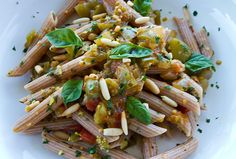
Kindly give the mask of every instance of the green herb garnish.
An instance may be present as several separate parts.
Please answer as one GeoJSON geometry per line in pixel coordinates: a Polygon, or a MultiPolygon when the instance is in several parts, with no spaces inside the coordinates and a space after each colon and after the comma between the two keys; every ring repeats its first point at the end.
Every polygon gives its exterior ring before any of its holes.
{"type": "Polygon", "coordinates": [[[206,123],[210,123],[210,119],[208,117],[206,120],[206,123]]]}
{"type": "Polygon", "coordinates": [[[16,47],[14,45],[12,49],[14,51],[16,51],[16,47]]]}
{"type": "Polygon", "coordinates": [[[189,70],[190,72],[195,73],[207,68],[213,68],[211,69],[215,70],[215,68],[211,60],[204,56],[204,55],[196,53],[193,53],[189,60],[186,62],[185,63],[185,68],[189,70]]]}
{"type": "Polygon", "coordinates": [[[46,36],[50,43],[57,48],[61,48],[74,47],[81,47],[83,45],[82,41],[79,36],[75,34],[75,32],[68,28],[63,28],[61,29],[57,29],[47,34],[46,36]]]}
{"type": "Polygon", "coordinates": [[[46,138],[43,142],[43,144],[48,144],[49,142],[46,138]]]}
{"type": "Polygon", "coordinates": [[[111,99],[107,101],[107,107],[110,111],[112,108],[112,103],[111,99]]]}
{"type": "Polygon", "coordinates": [[[196,12],[195,10],[193,13],[194,16],[197,16],[198,14],[197,10],[196,12]]]}
{"type": "Polygon", "coordinates": [[[167,90],[171,90],[171,86],[168,85],[163,87],[167,90]]]}
{"type": "Polygon", "coordinates": [[[95,154],[96,152],[96,146],[92,146],[94,147],[89,148],[87,152],[90,154],[95,154]]]}
{"type": "Polygon", "coordinates": [[[151,0],[134,0],[134,9],[138,12],[143,16],[147,16],[149,13],[151,9],[151,6],[153,1],[151,0]]]}
{"type": "Polygon", "coordinates": [[[80,151],[76,150],[75,153],[75,157],[80,157],[82,154],[80,151]]]}
{"type": "Polygon", "coordinates": [[[130,96],[127,99],[126,104],[127,112],[128,110],[129,114],[136,118],[137,120],[147,125],[150,124],[151,124],[151,116],[149,111],[141,102],[141,101],[134,97],[130,96]]]}
{"type": "Polygon", "coordinates": [[[70,80],[66,82],[63,86],[62,93],[61,93],[63,100],[65,104],[66,105],[71,102],[78,100],[80,97],[82,92],[83,80],[70,80]]]}
{"type": "Polygon", "coordinates": [[[129,58],[141,58],[149,56],[153,53],[153,51],[147,48],[146,48],[136,45],[128,43],[124,44],[122,44],[115,48],[111,50],[111,53],[109,57],[112,59],[116,59],[129,58]]]}
{"type": "Polygon", "coordinates": [[[202,129],[199,128],[196,130],[200,133],[204,132],[202,130],[202,129]]]}

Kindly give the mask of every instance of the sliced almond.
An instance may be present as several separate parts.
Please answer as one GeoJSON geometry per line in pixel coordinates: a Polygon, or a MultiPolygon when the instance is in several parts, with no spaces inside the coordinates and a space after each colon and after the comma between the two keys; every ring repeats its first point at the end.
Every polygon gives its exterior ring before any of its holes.
{"type": "Polygon", "coordinates": [[[103,129],[103,135],[106,136],[118,136],[122,135],[123,132],[122,129],[118,128],[105,128],[107,129],[103,129]]]}
{"type": "Polygon", "coordinates": [[[137,18],[135,21],[136,24],[144,24],[150,21],[150,17],[139,17],[141,18],[137,18]]]}
{"type": "Polygon", "coordinates": [[[128,127],[126,115],[125,111],[123,111],[121,115],[121,126],[123,131],[125,135],[128,135],[128,127]]]}
{"type": "Polygon", "coordinates": [[[99,81],[101,91],[103,96],[105,100],[109,100],[111,98],[110,95],[108,87],[104,78],[101,78],[99,81]]]}
{"type": "Polygon", "coordinates": [[[178,105],[175,101],[166,96],[161,96],[162,100],[169,105],[173,107],[177,107],[178,105]]]}
{"type": "Polygon", "coordinates": [[[75,104],[64,111],[61,116],[62,117],[70,115],[78,110],[80,106],[77,102],[76,104],[75,104]]]}

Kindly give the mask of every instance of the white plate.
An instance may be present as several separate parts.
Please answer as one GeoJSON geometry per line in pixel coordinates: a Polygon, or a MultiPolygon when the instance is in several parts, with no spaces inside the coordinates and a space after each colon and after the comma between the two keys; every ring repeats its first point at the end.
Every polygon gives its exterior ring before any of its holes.
{"type": "MultiPolygon", "coordinates": [[[[220,89],[210,87],[206,96],[205,101],[208,107],[207,111],[202,113],[200,120],[199,127],[203,130],[202,134],[196,133],[200,141],[199,149],[189,158],[196,159],[201,159],[205,158],[218,159],[224,158],[231,159],[236,158],[236,120],[235,116],[236,110],[236,86],[235,82],[236,54],[235,40],[236,34],[236,0],[229,0],[225,1],[219,0],[193,0],[189,1],[185,0],[158,0],[153,4],[154,8],[162,8],[164,15],[171,17],[175,15],[182,16],[181,7],[188,3],[192,13],[195,9],[198,13],[197,17],[193,17],[194,25],[198,30],[201,26],[205,26],[210,33],[210,40],[215,52],[215,56],[214,61],[219,58],[224,62],[219,68],[217,65],[217,70],[213,78],[210,83],[218,82],[220,89]],[[210,118],[211,122],[209,124],[205,122],[206,118],[210,118]],[[216,121],[215,117],[219,117],[216,121]],[[217,30],[220,26],[220,31],[217,30]]],[[[0,103],[1,107],[0,116],[0,159],[41,159],[43,158],[58,159],[58,156],[44,149],[39,136],[27,136],[13,133],[12,128],[16,120],[24,114],[24,107],[17,100],[27,94],[23,87],[25,83],[29,80],[28,76],[16,78],[6,78],[7,71],[18,63],[23,55],[22,50],[26,34],[33,28],[38,29],[49,11],[53,9],[58,10],[64,4],[64,0],[18,0],[19,4],[17,4],[17,0],[0,0],[0,13],[1,17],[0,26],[0,70],[0,103]],[[15,45],[16,51],[11,50],[15,45]]],[[[169,139],[172,144],[175,139],[169,139]]]]}

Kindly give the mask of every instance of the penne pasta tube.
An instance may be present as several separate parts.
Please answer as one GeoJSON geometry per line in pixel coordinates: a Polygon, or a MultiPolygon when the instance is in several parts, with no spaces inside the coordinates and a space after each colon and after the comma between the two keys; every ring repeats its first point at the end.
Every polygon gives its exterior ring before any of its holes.
{"type": "Polygon", "coordinates": [[[51,94],[55,91],[56,91],[57,88],[53,86],[52,87],[48,87],[48,88],[40,90],[41,91],[35,92],[35,93],[22,98],[19,100],[23,103],[30,102],[34,100],[40,101],[40,102],[51,94]]]}
{"type": "Polygon", "coordinates": [[[143,140],[142,151],[144,159],[148,159],[154,156],[158,155],[158,150],[157,139],[156,137],[150,138],[148,138],[144,137],[143,140]]]}
{"type": "Polygon", "coordinates": [[[43,119],[48,115],[54,110],[58,108],[63,102],[62,98],[61,97],[61,92],[62,88],[58,90],[44,100],[31,111],[28,113],[22,118],[17,122],[13,130],[16,132],[21,132],[26,130],[33,126],[43,119]],[[52,101],[53,98],[53,103],[52,101]]]}
{"type": "MultiPolygon", "coordinates": [[[[19,66],[12,70],[7,74],[10,76],[20,76],[24,74],[32,68],[41,58],[47,51],[49,49],[50,45],[49,41],[48,41],[46,36],[44,36],[33,48],[29,50],[29,51],[26,55],[22,60],[19,66]]],[[[83,26],[75,31],[78,35],[79,34],[84,31],[91,27],[91,24],[90,24],[83,26]]]]}
{"type": "Polygon", "coordinates": [[[152,79],[158,86],[160,89],[160,94],[163,95],[164,95],[172,99],[180,105],[188,109],[189,110],[193,111],[195,113],[199,116],[200,114],[200,105],[197,99],[193,96],[187,93],[177,89],[166,83],[155,79],[152,79]]]}
{"type": "Polygon", "coordinates": [[[147,125],[143,124],[138,121],[134,119],[130,119],[129,122],[129,129],[145,137],[153,137],[158,136],[166,132],[167,130],[165,129],[152,124],[147,125]]]}
{"type": "Polygon", "coordinates": [[[70,1],[66,1],[66,3],[63,7],[63,8],[59,10],[57,14],[58,22],[57,26],[60,26],[66,22],[71,15],[75,12],[74,7],[81,1],[79,0],[68,0],[70,1]]]}
{"type": "MultiPolygon", "coordinates": [[[[125,1],[121,0],[103,0],[103,3],[105,7],[106,8],[108,13],[111,15],[113,15],[115,8],[116,4],[118,4],[123,8],[125,9],[124,13],[122,13],[128,16],[128,19],[126,16],[126,19],[121,19],[124,20],[131,20],[133,25],[135,25],[135,22],[134,21],[139,18],[140,18],[144,17],[142,16],[126,3],[125,1]]],[[[145,23],[145,25],[151,25],[153,24],[149,21],[150,22],[145,23]]]]}
{"type": "Polygon", "coordinates": [[[185,73],[181,73],[180,76],[184,79],[185,79],[187,84],[194,89],[195,95],[199,98],[199,102],[202,107],[203,103],[203,88],[196,82],[192,79],[186,74],[185,73]]]}
{"type": "Polygon", "coordinates": [[[162,153],[156,156],[149,158],[152,159],[171,159],[175,158],[182,159],[186,158],[188,156],[196,150],[198,145],[198,140],[195,138],[191,138],[184,143],[178,146],[177,146],[170,150],[162,153]]]}
{"type": "MultiPolygon", "coordinates": [[[[155,95],[142,91],[144,92],[141,92],[137,95],[135,96],[141,99],[146,100],[151,108],[156,111],[159,112],[163,113],[165,115],[167,119],[172,117],[174,114],[174,118],[176,116],[175,113],[175,112],[177,113],[178,112],[175,108],[171,107],[165,103],[158,97],[154,96],[155,95]]],[[[178,121],[180,122],[175,122],[171,120],[170,121],[171,123],[176,124],[178,128],[184,132],[186,136],[190,136],[192,131],[190,122],[188,118],[183,118],[185,119],[178,121]]]]}
{"type": "Polygon", "coordinates": [[[116,149],[113,149],[109,150],[109,155],[110,155],[112,159],[136,159],[136,158],[129,154],[123,151],[116,149]]]}
{"type": "Polygon", "coordinates": [[[29,46],[28,50],[30,50],[33,46],[37,44],[37,42],[41,39],[49,32],[53,30],[54,30],[57,25],[58,21],[57,17],[54,11],[51,11],[49,14],[41,27],[41,28],[38,32],[36,37],[32,43],[31,46],[29,46]]]}
{"type": "Polygon", "coordinates": [[[101,127],[95,123],[91,115],[90,115],[85,111],[81,109],[80,108],[80,112],[78,112],[82,115],[80,115],[76,113],[75,112],[72,116],[72,118],[75,120],[87,130],[92,134],[97,137],[101,137],[107,139],[108,142],[110,143],[115,141],[119,139],[119,136],[113,137],[108,137],[103,135],[102,132],[103,131],[101,127]]]}
{"type": "Polygon", "coordinates": [[[213,56],[214,52],[215,51],[213,51],[208,39],[207,32],[205,28],[203,28],[198,32],[194,33],[195,37],[199,47],[202,54],[207,57],[210,58],[213,56]]]}
{"type": "Polygon", "coordinates": [[[163,122],[165,117],[165,115],[160,113],[157,113],[155,110],[149,109],[150,115],[151,113],[151,119],[152,117],[151,121],[152,119],[152,123],[156,123],[163,122]]]}
{"type": "Polygon", "coordinates": [[[29,50],[25,57],[21,60],[20,65],[15,68],[15,69],[10,71],[8,74],[8,75],[12,77],[13,76],[20,76],[24,74],[34,66],[41,58],[47,51],[50,45],[50,44],[46,37],[45,37],[40,40],[39,40],[37,44],[29,50]]]}
{"type": "Polygon", "coordinates": [[[191,128],[192,130],[191,135],[193,135],[196,129],[197,125],[197,120],[193,112],[191,111],[189,111],[188,113],[187,111],[187,115],[191,124],[191,128]]]}
{"type": "Polygon", "coordinates": [[[28,134],[34,134],[41,133],[45,128],[49,130],[61,130],[66,128],[69,127],[78,125],[78,123],[70,118],[66,119],[64,118],[60,118],[62,119],[58,119],[54,121],[55,120],[51,121],[44,121],[40,122],[35,125],[24,131],[23,132],[23,133],[28,134]]]}
{"type": "Polygon", "coordinates": [[[44,146],[51,151],[52,151],[58,154],[59,155],[63,155],[63,157],[70,159],[78,159],[78,157],[86,159],[93,159],[94,157],[83,150],[81,149],[75,148],[72,146],[64,142],[62,142],[54,136],[44,131],[43,133],[42,131],[42,138],[44,146]]]}
{"type": "Polygon", "coordinates": [[[174,20],[177,26],[181,36],[182,37],[184,42],[194,51],[200,53],[200,51],[198,47],[197,43],[195,39],[192,31],[190,30],[188,22],[185,19],[181,18],[174,17],[174,20]]]}

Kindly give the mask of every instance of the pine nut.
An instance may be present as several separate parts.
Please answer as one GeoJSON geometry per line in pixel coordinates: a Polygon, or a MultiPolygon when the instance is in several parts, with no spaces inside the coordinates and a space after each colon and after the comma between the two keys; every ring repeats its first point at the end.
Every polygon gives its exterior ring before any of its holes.
{"type": "Polygon", "coordinates": [[[122,61],[124,63],[130,63],[131,61],[131,59],[127,58],[123,58],[122,61]]]}
{"type": "Polygon", "coordinates": [[[116,26],[114,30],[115,32],[119,32],[121,29],[122,28],[118,25],[119,26],[116,26]]]}
{"type": "Polygon", "coordinates": [[[61,116],[62,117],[70,115],[75,112],[79,109],[80,105],[78,103],[76,104],[75,104],[64,111],[61,116]]]}
{"type": "Polygon", "coordinates": [[[100,13],[102,14],[95,15],[91,18],[94,20],[97,20],[106,16],[108,14],[106,13],[100,13]]]}
{"type": "Polygon", "coordinates": [[[160,90],[158,86],[151,80],[147,78],[145,81],[144,86],[153,93],[155,94],[159,94],[160,92],[160,90]]]}
{"type": "Polygon", "coordinates": [[[57,131],[53,132],[53,134],[54,135],[59,138],[63,140],[68,140],[70,136],[66,133],[62,131],[57,131]]]}
{"type": "Polygon", "coordinates": [[[61,54],[66,53],[66,50],[61,48],[56,48],[56,47],[52,45],[49,49],[50,51],[54,53],[61,54]]]}
{"type": "Polygon", "coordinates": [[[93,41],[96,39],[97,35],[93,33],[90,33],[88,36],[88,40],[93,41]]]}
{"type": "Polygon", "coordinates": [[[88,18],[80,18],[75,20],[71,23],[75,24],[79,24],[89,22],[91,20],[88,18]]]}
{"type": "Polygon", "coordinates": [[[128,135],[128,127],[126,115],[125,111],[123,111],[121,115],[121,126],[123,131],[125,135],[128,135]]]}
{"type": "Polygon", "coordinates": [[[150,19],[150,17],[139,17],[141,18],[137,18],[135,21],[136,24],[143,24],[147,23],[150,19]]]}
{"type": "Polygon", "coordinates": [[[34,68],[37,73],[40,74],[45,70],[39,65],[36,65],[34,68]]]}
{"type": "Polygon", "coordinates": [[[115,47],[119,45],[120,43],[116,41],[113,41],[109,39],[105,38],[101,38],[101,42],[105,45],[112,47],[115,47]]]}
{"type": "Polygon", "coordinates": [[[123,133],[122,129],[118,128],[105,128],[107,129],[103,129],[103,135],[106,136],[119,136],[123,133]]]}
{"type": "Polygon", "coordinates": [[[178,105],[175,101],[166,96],[161,96],[162,100],[169,105],[173,107],[177,107],[178,105]]]}
{"type": "Polygon", "coordinates": [[[105,100],[110,100],[111,96],[110,98],[110,94],[108,88],[108,87],[104,78],[101,78],[99,81],[101,91],[103,96],[105,100]]]}
{"type": "Polygon", "coordinates": [[[67,57],[64,53],[63,55],[54,56],[53,59],[57,61],[64,61],[68,58],[67,57]]]}
{"type": "Polygon", "coordinates": [[[134,5],[133,2],[131,2],[130,0],[126,3],[131,7],[135,6],[134,5]]]}

